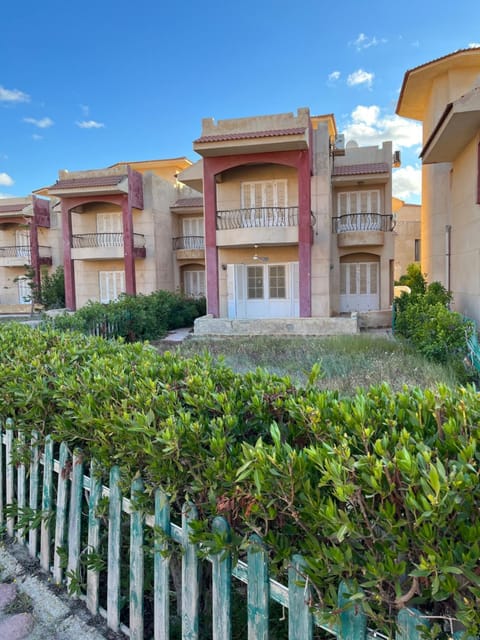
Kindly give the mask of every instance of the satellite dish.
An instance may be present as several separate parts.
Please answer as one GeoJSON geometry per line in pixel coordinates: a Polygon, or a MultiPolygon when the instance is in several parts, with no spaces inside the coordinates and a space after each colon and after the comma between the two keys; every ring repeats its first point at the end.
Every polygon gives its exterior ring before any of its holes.
{"type": "Polygon", "coordinates": [[[347,142],[346,147],[348,149],[358,148],[359,147],[358,143],[354,140],[352,139],[347,142]]]}

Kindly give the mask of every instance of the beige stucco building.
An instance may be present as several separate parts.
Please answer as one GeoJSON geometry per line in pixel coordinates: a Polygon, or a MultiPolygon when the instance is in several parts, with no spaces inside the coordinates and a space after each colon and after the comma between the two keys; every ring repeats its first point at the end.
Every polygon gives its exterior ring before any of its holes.
{"type": "Polygon", "coordinates": [[[298,109],[296,114],[290,113],[218,121],[204,119],[201,135],[194,143],[194,149],[203,159],[179,174],[178,180],[203,193],[205,237],[205,260],[208,313],[214,318],[253,319],[326,317],[360,311],[388,309],[392,301],[394,249],[391,178],[392,146],[389,141],[378,147],[361,147],[347,143],[338,135],[334,115],[311,116],[308,109],[298,109]]]}
{"type": "Polygon", "coordinates": [[[397,107],[397,114],[423,122],[422,177],[422,190],[421,265],[429,281],[440,281],[452,292],[456,309],[480,322],[480,69],[480,47],[458,51],[427,63],[406,72],[397,107]]]}
{"type": "Polygon", "coordinates": [[[394,253],[395,258],[394,267],[394,278],[397,282],[400,277],[405,274],[408,265],[415,263],[420,263],[421,257],[421,205],[408,203],[395,197],[392,200],[392,209],[394,217],[394,240],[395,244],[394,253]]]}

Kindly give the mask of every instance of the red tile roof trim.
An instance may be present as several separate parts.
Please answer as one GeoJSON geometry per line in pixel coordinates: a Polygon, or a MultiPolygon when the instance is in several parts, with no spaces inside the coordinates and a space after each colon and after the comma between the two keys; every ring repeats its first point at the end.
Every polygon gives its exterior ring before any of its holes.
{"type": "Polygon", "coordinates": [[[285,136],[292,135],[297,135],[305,133],[305,127],[298,127],[296,128],[274,130],[269,130],[237,133],[210,135],[201,137],[194,141],[194,144],[199,143],[215,142],[245,139],[251,139],[267,137],[285,136]]]}
{"type": "Polygon", "coordinates": [[[335,166],[333,172],[333,176],[344,176],[368,174],[387,173],[389,172],[389,165],[386,163],[372,163],[368,164],[359,164],[351,165],[335,166]]]}
{"type": "Polygon", "coordinates": [[[203,207],[203,197],[195,197],[193,198],[185,198],[179,199],[171,206],[179,208],[184,207],[203,207]]]}
{"type": "Polygon", "coordinates": [[[24,204],[11,204],[9,205],[0,205],[0,213],[8,213],[21,211],[28,205],[24,204]]]}
{"type": "Polygon", "coordinates": [[[91,187],[114,186],[118,184],[128,176],[124,175],[120,175],[116,174],[116,175],[79,178],[70,178],[58,180],[56,183],[48,188],[53,190],[58,189],[63,189],[86,188],[91,187]]]}

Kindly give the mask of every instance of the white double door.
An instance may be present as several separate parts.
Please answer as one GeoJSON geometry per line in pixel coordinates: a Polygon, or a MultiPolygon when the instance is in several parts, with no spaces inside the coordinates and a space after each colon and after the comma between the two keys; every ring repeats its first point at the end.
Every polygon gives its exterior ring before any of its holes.
{"type": "Polygon", "coordinates": [[[242,319],[299,317],[299,279],[298,262],[291,263],[246,265],[242,264],[227,264],[227,273],[228,317],[242,319]]]}
{"type": "Polygon", "coordinates": [[[379,262],[353,262],[351,263],[341,263],[340,268],[340,312],[362,311],[379,310],[379,262]]]}

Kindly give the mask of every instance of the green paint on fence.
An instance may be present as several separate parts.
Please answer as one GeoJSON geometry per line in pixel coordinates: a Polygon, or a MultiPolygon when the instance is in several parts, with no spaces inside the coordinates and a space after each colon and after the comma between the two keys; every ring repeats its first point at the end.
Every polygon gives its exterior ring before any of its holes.
{"type": "Polygon", "coordinates": [[[291,565],[288,571],[289,613],[288,622],[289,640],[311,640],[313,636],[313,619],[310,610],[311,595],[309,586],[304,574],[304,568],[305,564],[303,558],[299,555],[295,555],[292,559],[291,565]]]}
{"type": "Polygon", "coordinates": [[[50,516],[52,508],[53,475],[53,441],[50,435],[45,439],[44,458],[43,485],[42,492],[42,510],[41,533],[41,541],[40,562],[43,570],[49,572],[50,568],[50,548],[51,544],[50,535],[50,516]]]}
{"type": "Polygon", "coordinates": [[[248,549],[248,586],[247,599],[248,621],[248,638],[258,640],[268,640],[269,634],[269,584],[268,557],[261,540],[256,534],[250,537],[250,543],[248,549]]]}
{"type": "Polygon", "coordinates": [[[154,640],[169,640],[169,560],[168,539],[170,535],[170,507],[168,497],[162,490],[155,491],[155,516],[154,525],[156,530],[155,534],[156,538],[154,544],[154,640]],[[161,530],[162,539],[158,539],[161,530]]]}
{"type": "Polygon", "coordinates": [[[79,580],[80,564],[81,517],[82,511],[83,479],[83,454],[77,449],[74,453],[72,462],[70,507],[69,514],[68,537],[68,575],[67,583],[70,588],[74,577],[79,580]]]}
{"type": "MultiPolygon", "coordinates": [[[[31,456],[29,474],[29,507],[32,514],[36,514],[38,510],[39,482],[39,458],[38,435],[35,431],[32,436],[31,443],[31,456]]],[[[28,545],[30,556],[36,557],[38,540],[38,528],[33,526],[29,528],[28,539],[28,545]]]]}
{"type": "MultiPolygon", "coordinates": [[[[99,553],[100,531],[100,520],[97,516],[98,503],[102,492],[102,486],[97,476],[95,463],[92,462],[90,468],[90,487],[87,542],[88,546],[88,553],[95,556],[99,553]]],[[[89,611],[94,615],[98,614],[99,608],[99,570],[90,567],[87,571],[87,592],[86,601],[89,611]]]]}
{"type": "Polygon", "coordinates": [[[198,640],[199,626],[199,566],[198,561],[197,546],[191,543],[189,538],[191,531],[189,524],[192,520],[197,520],[197,511],[194,505],[190,503],[183,504],[182,513],[183,553],[182,562],[182,640],[198,640]]]}
{"type": "MultiPolygon", "coordinates": [[[[232,563],[230,550],[212,555],[212,624],[213,640],[231,640],[231,577],[232,563]]],[[[212,529],[215,534],[222,537],[226,544],[229,544],[231,540],[230,528],[226,520],[222,517],[216,517],[213,522],[212,529]]]]}
{"type": "Polygon", "coordinates": [[[110,470],[110,489],[109,512],[108,541],[107,613],[107,623],[109,627],[115,631],[119,631],[120,621],[120,553],[122,498],[120,488],[120,469],[116,466],[110,470]]]}
{"type": "Polygon", "coordinates": [[[362,606],[361,599],[351,599],[353,588],[343,581],[339,584],[338,595],[338,606],[341,612],[339,625],[340,629],[339,637],[343,640],[365,640],[367,631],[367,619],[362,606]]]}
{"type": "Polygon", "coordinates": [[[130,517],[130,563],[129,618],[130,640],[143,640],[143,601],[144,579],[144,554],[143,549],[144,527],[144,519],[143,512],[135,508],[135,498],[139,498],[143,493],[143,483],[141,479],[137,478],[132,482],[131,493],[131,497],[134,510],[130,517]]]}
{"type": "Polygon", "coordinates": [[[55,528],[55,543],[53,572],[54,580],[57,584],[61,584],[63,579],[64,560],[62,557],[64,553],[67,507],[67,484],[68,480],[67,473],[68,448],[65,443],[61,443],[60,447],[59,462],[59,471],[57,483],[56,519],[55,528]]]}

